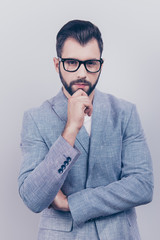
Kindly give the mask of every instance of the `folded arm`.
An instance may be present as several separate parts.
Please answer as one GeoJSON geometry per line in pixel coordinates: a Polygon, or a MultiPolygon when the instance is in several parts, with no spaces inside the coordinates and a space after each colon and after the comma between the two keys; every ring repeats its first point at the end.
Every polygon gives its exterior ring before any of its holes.
{"type": "Polygon", "coordinates": [[[31,114],[27,112],[24,116],[22,131],[22,135],[21,146],[23,158],[20,173],[18,180],[19,186],[19,192],[24,202],[32,211],[37,212],[41,211],[50,205],[60,189],[64,182],[70,169],[81,153],[75,148],[74,148],[60,135],[49,150],[43,139],[31,114]]]}

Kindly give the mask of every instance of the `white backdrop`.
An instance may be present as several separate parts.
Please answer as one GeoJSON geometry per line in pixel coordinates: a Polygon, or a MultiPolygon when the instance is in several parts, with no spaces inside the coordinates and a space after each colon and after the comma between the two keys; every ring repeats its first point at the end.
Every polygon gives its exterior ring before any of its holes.
{"type": "Polygon", "coordinates": [[[103,56],[105,62],[98,89],[115,95],[135,103],[138,109],[152,155],[154,168],[155,184],[154,198],[152,203],[146,206],[137,207],[138,219],[142,240],[160,240],[160,160],[159,162],[160,152],[159,142],[160,132],[160,82],[160,4],[159,0],[136,0],[132,1],[124,0],[101,0],[97,1],[85,0],[77,1],[73,0],[61,1],[48,0],[44,1],[38,0],[6,0],[1,2],[0,11],[0,106],[1,113],[0,120],[0,205],[0,239],[5,240],[9,240],[13,239],[20,240],[35,240],[37,235],[39,215],[33,213],[25,207],[18,194],[17,183],[17,179],[21,161],[21,155],[19,146],[20,140],[20,134],[23,112],[31,107],[39,106],[45,100],[55,95],[61,86],[60,81],[54,69],[52,59],[55,55],[55,38],[57,31],[61,28],[63,24],[72,19],[84,19],[93,21],[101,30],[104,42],[104,52],[103,56]]]}

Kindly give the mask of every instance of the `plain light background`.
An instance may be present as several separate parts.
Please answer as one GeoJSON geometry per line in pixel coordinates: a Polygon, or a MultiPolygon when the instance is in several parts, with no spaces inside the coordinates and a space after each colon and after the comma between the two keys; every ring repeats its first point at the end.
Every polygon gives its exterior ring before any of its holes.
{"type": "Polygon", "coordinates": [[[159,144],[160,140],[160,42],[160,4],[159,0],[136,0],[132,1],[124,0],[97,1],[85,0],[78,1],[74,0],[60,1],[48,0],[44,1],[38,0],[6,0],[0,2],[0,114],[0,217],[0,239],[5,240],[35,240],[37,235],[39,215],[31,212],[23,203],[18,194],[17,179],[21,162],[21,154],[19,146],[23,112],[29,108],[38,106],[45,100],[50,98],[56,94],[61,86],[59,78],[54,69],[52,58],[56,56],[55,47],[55,37],[60,28],[68,21],[72,19],[83,19],[92,21],[100,28],[104,42],[104,50],[103,57],[105,61],[102,74],[97,88],[104,91],[125,99],[136,104],[140,115],[150,149],[153,160],[155,183],[155,188],[153,202],[145,206],[141,206],[137,208],[138,221],[142,240],[160,240],[160,234],[160,148],[159,144]]]}

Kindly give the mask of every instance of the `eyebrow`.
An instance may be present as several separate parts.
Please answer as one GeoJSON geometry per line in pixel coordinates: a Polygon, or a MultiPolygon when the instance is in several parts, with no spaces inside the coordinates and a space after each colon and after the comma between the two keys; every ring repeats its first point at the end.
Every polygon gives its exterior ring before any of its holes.
{"type": "Polygon", "coordinates": [[[95,58],[91,58],[86,60],[81,60],[76,58],[72,58],[68,57],[70,58],[65,58],[62,57],[58,59],[69,60],[75,60],[85,62],[85,61],[94,60],[99,60],[97,61],[101,60],[101,58],[99,59],[95,58]]]}

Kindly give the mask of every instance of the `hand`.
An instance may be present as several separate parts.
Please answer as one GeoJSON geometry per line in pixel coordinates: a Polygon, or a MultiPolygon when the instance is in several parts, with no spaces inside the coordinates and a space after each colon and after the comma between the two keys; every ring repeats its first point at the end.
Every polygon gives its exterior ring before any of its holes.
{"type": "Polygon", "coordinates": [[[92,105],[92,103],[88,96],[83,90],[80,89],[74,93],[68,100],[68,117],[67,124],[75,127],[75,130],[79,130],[82,126],[84,121],[84,117],[86,113],[89,116],[91,116],[93,108],[92,105]]]}
{"type": "Polygon", "coordinates": [[[86,115],[91,116],[93,109],[92,103],[88,96],[83,90],[80,89],[74,93],[68,100],[68,116],[67,123],[65,127],[64,131],[62,135],[65,139],[67,141],[73,146],[77,135],[83,124],[85,114],[88,114],[86,115]]]}
{"type": "Polygon", "coordinates": [[[66,195],[65,196],[61,190],[57,193],[57,194],[54,200],[51,205],[55,210],[64,211],[70,211],[69,208],[68,201],[66,195]]]}

